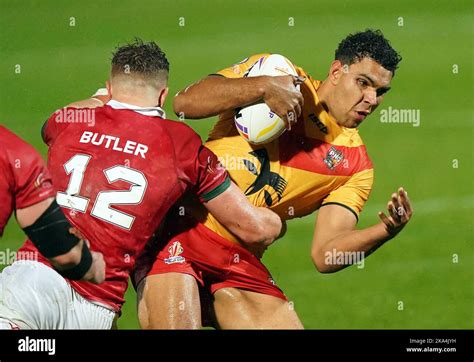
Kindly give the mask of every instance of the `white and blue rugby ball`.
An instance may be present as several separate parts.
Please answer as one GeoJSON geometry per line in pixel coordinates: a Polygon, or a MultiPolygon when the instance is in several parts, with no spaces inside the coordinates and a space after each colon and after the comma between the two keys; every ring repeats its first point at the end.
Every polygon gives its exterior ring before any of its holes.
{"type": "MultiPolygon", "coordinates": [[[[285,123],[278,115],[271,111],[269,107],[262,101],[261,102],[248,106],[239,110],[234,117],[236,127],[240,135],[250,143],[256,145],[268,143],[279,137],[285,130],[285,123]]],[[[248,74],[247,77],[264,76],[274,76],[293,75],[298,76],[293,64],[288,59],[281,55],[276,54],[263,56],[253,65],[248,74]]]]}

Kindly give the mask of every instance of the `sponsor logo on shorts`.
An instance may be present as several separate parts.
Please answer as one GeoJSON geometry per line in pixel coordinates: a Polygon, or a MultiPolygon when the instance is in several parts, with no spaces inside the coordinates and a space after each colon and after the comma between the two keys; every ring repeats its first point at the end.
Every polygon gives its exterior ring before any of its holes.
{"type": "Polygon", "coordinates": [[[184,257],[180,256],[180,254],[182,254],[184,250],[179,241],[175,241],[168,249],[169,254],[170,254],[168,258],[164,259],[164,262],[167,264],[180,263],[184,263],[185,259],[184,257]]]}

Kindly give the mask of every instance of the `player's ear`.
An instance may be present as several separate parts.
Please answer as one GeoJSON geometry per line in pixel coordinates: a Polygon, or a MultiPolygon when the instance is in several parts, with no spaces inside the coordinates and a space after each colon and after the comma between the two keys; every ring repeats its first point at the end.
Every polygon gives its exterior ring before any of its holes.
{"type": "Polygon", "coordinates": [[[339,60],[334,60],[331,64],[328,77],[331,83],[335,85],[338,83],[344,73],[347,73],[348,66],[347,65],[343,65],[341,61],[339,60]]]}
{"type": "Polygon", "coordinates": [[[169,89],[170,88],[166,87],[161,90],[158,101],[158,105],[159,107],[163,107],[164,105],[164,103],[169,91],[169,89]]]}
{"type": "Polygon", "coordinates": [[[108,94],[111,98],[112,94],[112,88],[111,83],[108,79],[106,82],[106,86],[108,93],[108,94]]]}

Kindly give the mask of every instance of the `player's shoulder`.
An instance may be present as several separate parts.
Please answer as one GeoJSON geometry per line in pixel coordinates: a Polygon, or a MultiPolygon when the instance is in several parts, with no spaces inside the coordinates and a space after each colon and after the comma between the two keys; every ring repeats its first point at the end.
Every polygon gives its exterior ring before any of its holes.
{"type": "Polygon", "coordinates": [[[336,129],[333,127],[328,127],[329,133],[323,143],[324,147],[323,146],[324,154],[323,156],[325,164],[333,166],[342,164],[336,168],[341,175],[350,176],[365,170],[373,169],[373,164],[362,138],[359,133],[358,129],[339,127],[336,129]]]}
{"type": "Polygon", "coordinates": [[[26,152],[27,154],[34,153],[36,154],[36,150],[28,143],[19,136],[10,130],[3,126],[0,126],[0,137],[2,141],[2,147],[0,148],[0,152],[4,154],[8,153],[12,151],[17,154],[22,154],[20,153],[26,152]]]}
{"type": "Polygon", "coordinates": [[[373,169],[373,164],[369,154],[366,146],[360,134],[357,129],[352,129],[351,136],[345,143],[346,145],[347,154],[346,156],[349,163],[353,162],[355,167],[353,168],[354,173],[373,169]]]}
{"type": "Polygon", "coordinates": [[[193,139],[200,139],[199,135],[189,126],[181,121],[177,121],[168,119],[160,119],[158,122],[159,126],[167,133],[168,133],[175,143],[181,143],[186,140],[193,139]]]}
{"type": "Polygon", "coordinates": [[[80,127],[89,126],[95,123],[96,116],[98,113],[98,108],[80,108],[72,106],[66,106],[58,109],[53,112],[42,126],[41,133],[44,142],[49,145],[66,129],[71,126],[76,127],[80,127]]]}
{"type": "Polygon", "coordinates": [[[2,126],[0,126],[0,138],[2,141],[2,146],[0,149],[0,158],[2,162],[2,167],[9,167],[20,168],[24,171],[30,167],[43,166],[44,162],[37,150],[31,145],[13,132],[2,126]]]}
{"type": "Polygon", "coordinates": [[[16,135],[5,127],[1,125],[0,126],[0,138],[2,145],[0,149],[0,168],[3,170],[9,168],[9,155],[8,150],[13,139],[15,141],[17,137],[16,135]]]}
{"type": "Polygon", "coordinates": [[[158,145],[161,153],[165,150],[171,153],[181,166],[188,163],[197,158],[202,148],[202,142],[200,136],[189,126],[181,122],[168,119],[160,119],[155,121],[156,127],[160,127],[155,134],[153,144],[158,145]]]}
{"type": "Polygon", "coordinates": [[[22,139],[13,132],[4,126],[0,125],[0,135],[2,142],[2,144],[7,145],[11,143],[14,143],[22,141],[20,140],[22,139]]]}

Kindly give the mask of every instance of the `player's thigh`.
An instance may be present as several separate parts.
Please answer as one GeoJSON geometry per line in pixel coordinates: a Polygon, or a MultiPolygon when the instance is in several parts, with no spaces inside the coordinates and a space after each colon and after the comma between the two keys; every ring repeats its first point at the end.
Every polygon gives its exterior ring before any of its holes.
{"type": "Polygon", "coordinates": [[[6,319],[22,329],[62,329],[67,318],[67,313],[71,300],[70,296],[71,292],[70,287],[66,280],[51,268],[39,262],[33,261],[17,261],[4,269],[0,276],[0,318],[6,319]]]}
{"type": "Polygon", "coordinates": [[[182,273],[171,272],[169,273],[157,274],[148,276],[139,284],[137,292],[138,317],[141,328],[146,329],[196,329],[201,327],[201,314],[199,292],[197,281],[193,276],[182,273]]]}
{"type": "Polygon", "coordinates": [[[114,320],[117,315],[114,311],[102,305],[97,304],[84,298],[76,291],[70,286],[70,292],[72,299],[69,305],[67,313],[67,318],[63,329],[94,329],[107,330],[112,328],[114,320]]]}
{"type": "Polygon", "coordinates": [[[245,290],[236,288],[224,288],[217,290],[214,294],[214,306],[217,323],[221,329],[302,329],[303,326],[291,304],[289,302],[277,297],[269,295],[245,290]]]}

